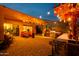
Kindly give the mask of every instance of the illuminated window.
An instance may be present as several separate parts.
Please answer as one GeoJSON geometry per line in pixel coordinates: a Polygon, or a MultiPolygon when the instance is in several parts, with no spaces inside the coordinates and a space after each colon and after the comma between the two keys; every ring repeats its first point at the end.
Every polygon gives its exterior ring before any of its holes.
{"type": "Polygon", "coordinates": [[[11,29],[12,30],[13,29],[12,24],[4,23],[4,29],[8,29],[6,30],[11,29]]]}
{"type": "Polygon", "coordinates": [[[32,27],[30,26],[23,26],[23,31],[29,32],[28,31],[28,29],[31,33],[32,31],[32,27]]]}

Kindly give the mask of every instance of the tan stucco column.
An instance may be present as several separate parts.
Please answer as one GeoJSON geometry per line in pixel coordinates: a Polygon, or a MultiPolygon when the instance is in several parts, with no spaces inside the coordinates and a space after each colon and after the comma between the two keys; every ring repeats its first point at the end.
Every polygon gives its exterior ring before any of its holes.
{"type": "Polygon", "coordinates": [[[19,36],[21,36],[21,33],[23,29],[23,26],[21,25],[19,25],[19,36]]]}
{"type": "Polygon", "coordinates": [[[36,34],[36,25],[34,23],[32,26],[32,33],[36,34]]]}
{"type": "Polygon", "coordinates": [[[0,15],[0,40],[4,40],[4,26],[3,28],[4,20],[3,15],[0,15]]]}

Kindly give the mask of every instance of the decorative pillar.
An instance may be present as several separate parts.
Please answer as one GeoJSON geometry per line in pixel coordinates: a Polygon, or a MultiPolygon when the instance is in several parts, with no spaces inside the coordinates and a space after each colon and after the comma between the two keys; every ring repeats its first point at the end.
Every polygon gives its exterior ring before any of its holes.
{"type": "Polygon", "coordinates": [[[21,32],[23,31],[23,25],[19,25],[19,36],[21,36],[21,32]]]}

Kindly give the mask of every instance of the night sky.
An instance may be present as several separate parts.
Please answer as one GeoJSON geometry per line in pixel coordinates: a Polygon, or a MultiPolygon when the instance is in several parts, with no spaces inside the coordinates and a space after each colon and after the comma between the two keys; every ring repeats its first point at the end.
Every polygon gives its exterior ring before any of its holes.
{"type": "Polygon", "coordinates": [[[21,12],[29,15],[34,17],[41,18],[45,20],[58,20],[58,19],[54,14],[53,7],[54,9],[54,3],[0,3],[0,5],[3,5],[7,7],[21,12]]]}

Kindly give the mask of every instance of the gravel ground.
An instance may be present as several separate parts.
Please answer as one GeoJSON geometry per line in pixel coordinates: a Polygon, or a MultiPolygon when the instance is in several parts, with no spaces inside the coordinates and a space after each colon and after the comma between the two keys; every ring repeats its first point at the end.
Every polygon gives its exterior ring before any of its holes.
{"type": "Polygon", "coordinates": [[[52,39],[40,36],[36,36],[35,38],[31,38],[30,36],[30,38],[16,37],[15,38],[13,41],[13,42],[8,49],[1,51],[0,50],[0,55],[13,56],[47,56],[52,54],[52,47],[49,43],[49,41],[53,40],[52,39]]]}

